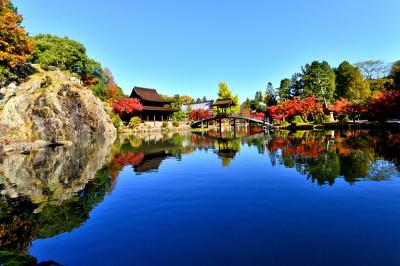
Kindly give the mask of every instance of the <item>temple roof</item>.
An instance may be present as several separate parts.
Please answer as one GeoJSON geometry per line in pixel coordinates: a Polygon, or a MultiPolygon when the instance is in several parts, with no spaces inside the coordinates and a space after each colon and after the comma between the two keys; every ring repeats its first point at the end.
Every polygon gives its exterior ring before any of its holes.
{"type": "Polygon", "coordinates": [[[165,152],[160,152],[158,153],[146,155],[140,164],[133,166],[136,173],[138,174],[156,171],[158,170],[163,160],[164,161],[170,155],[165,152]]]}
{"type": "Polygon", "coordinates": [[[235,105],[234,101],[230,98],[226,98],[228,99],[218,99],[214,102],[213,106],[233,106],[235,105]]]}
{"type": "Polygon", "coordinates": [[[173,102],[171,100],[167,100],[161,97],[155,89],[153,89],[138,87],[135,86],[132,91],[131,96],[131,98],[135,97],[139,97],[141,101],[142,100],[145,101],[158,102],[165,103],[169,103],[173,102]]]}

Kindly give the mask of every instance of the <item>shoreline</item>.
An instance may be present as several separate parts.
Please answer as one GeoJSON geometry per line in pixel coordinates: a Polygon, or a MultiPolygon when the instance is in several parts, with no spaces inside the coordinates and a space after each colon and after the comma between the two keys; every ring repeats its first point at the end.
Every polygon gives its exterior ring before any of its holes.
{"type": "MultiPolygon", "coordinates": [[[[394,122],[369,122],[355,123],[349,122],[347,123],[326,123],[317,125],[311,124],[298,125],[292,124],[286,127],[274,126],[272,131],[293,131],[304,130],[308,131],[317,130],[375,130],[400,131],[400,123],[394,122]]],[[[36,140],[38,141],[26,142],[0,143],[0,156],[18,153],[27,155],[34,151],[48,148],[56,146],[69,146],[73,145],[73,141],[54,141],[56,142],[41,140],[36,140]]],[[[195,133],[205,133],[215,128],[190,128],[190,126],[182,126],[180,127],[158,128],[135,129],[137,130],[129,129],[125,129],[117,132],[118,135],[129,135],[141,137],[146,137],[150,135],[156,135],[175,134],[186,133],[190,134],[195,133]]]]}

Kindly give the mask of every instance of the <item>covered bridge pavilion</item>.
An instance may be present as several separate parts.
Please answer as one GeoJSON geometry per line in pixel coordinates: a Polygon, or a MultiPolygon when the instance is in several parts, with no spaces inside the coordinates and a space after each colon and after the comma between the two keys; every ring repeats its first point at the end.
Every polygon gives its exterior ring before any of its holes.
{"type": "Polygon", "coordinates": [[[212,106],[217,108],[217,115],[220,114],[224,114],[231,113],[231,107],[236,105],[232,99],[230,98],[226,98],[228,99],[218,99],[214,102],[212,106]]]}

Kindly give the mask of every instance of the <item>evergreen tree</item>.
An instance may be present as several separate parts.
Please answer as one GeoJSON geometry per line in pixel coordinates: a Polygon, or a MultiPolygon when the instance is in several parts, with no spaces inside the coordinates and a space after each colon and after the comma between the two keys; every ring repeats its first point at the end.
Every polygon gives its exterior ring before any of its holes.
{"type": "Polygon", "coordinates": [[[302,79],[304,83],[304,97],[315,97],[324,103],[326,108],[327,104],[333,101],[335,89],[335,74],[333,70],[330,66],[326,61],[321,62],[317,61],[314,61],[310,64],[306,64],[302,69],[302,79]]]}
{"type": "Polygon", "coordinates": [[[263,100],[263,95],[261,91],[257,91],[255,95],[254,101],[255,100],[259,102],[262,102],[263,100]]]}
{"type": "Polygon", "coordinates": [[[291,98],[290,91],[290,89],[291,83],[289,79],[286,78],[281,80],[280,85],[278,92],[279,99],[282,100],[287,100],[291,98]]]}
{"type": "Polygon", "coordinates": [[[264,102],[268,108],[268,106],[271,106],[276,105],[277,103],[276,94],[274,89],[273,86],[272,82],[269,82],[263,98],[264,102]]]}
{"type": "Polygon", "coordinates": [[[297,97],[303,97],[304,95],[304,83],[303,78],[301,73],[297,73],[293,74],[290,81],[290,85],[289,94],[290,98],[297,97]]]}
{"type": "Polygon", "coordinates": [[[358,68],[352,65],[348,61],[343,61],[336,70],[336,86],[335,97],[338,99],[342,98],[346,98],[351,101],[363,100],[370,96],[371,92],[370,89],[369,84],[364,78],[360,72],[358,68]]]}
{"type": "Polygon", "coordinates": [[[390,75],[390,76],[393,80],[395,89],[400,90],[400,60],[399,60],[394,63],[393,64],[391,68],[390,75]]]}
{"type": "Polygon", "coordinates": [[[246,98],[246,101],[244,103],[244,107],[248,109],[250,108],[251,104],[251,100],[248,98],[246,98]]]}

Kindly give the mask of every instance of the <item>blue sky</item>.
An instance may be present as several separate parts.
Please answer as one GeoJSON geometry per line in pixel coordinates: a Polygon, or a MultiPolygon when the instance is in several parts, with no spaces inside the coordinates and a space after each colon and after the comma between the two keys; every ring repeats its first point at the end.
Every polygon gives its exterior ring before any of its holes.
{"type": "Polygon", "coordinates": [[[396,0],[297,0],[263,1],[248,0],[244,1],[212,0],[191,1],[151,0],[116,0],[110,1],[88,0],[30,0],[13,0],[24,17],[24,24],[31,35],[39,33],[49,33],[72,38],[87,46],[88,55],[111,69],[119,85],[128,93],[134,85],[157,88],[160,93],[190,95],[196,98],[204,95],[211,99],[215,98],[218,90],[217,86],[220,81],[227,82],[232,91],[239,94],[241,100],[253,96],[258,89],[264,91],[270,80],[276,88],[282,78],[289,77],[303,65],[314,60],[327,60],[334,68],[343,60],[356,62],[368,59],[379,59],[390,62],[400,59],[400,1],[396,0]]]}

